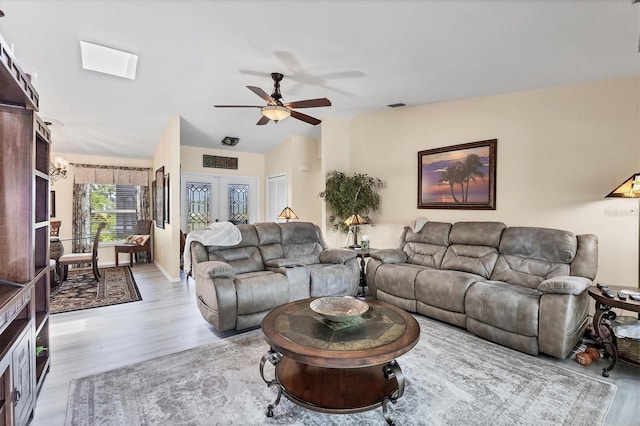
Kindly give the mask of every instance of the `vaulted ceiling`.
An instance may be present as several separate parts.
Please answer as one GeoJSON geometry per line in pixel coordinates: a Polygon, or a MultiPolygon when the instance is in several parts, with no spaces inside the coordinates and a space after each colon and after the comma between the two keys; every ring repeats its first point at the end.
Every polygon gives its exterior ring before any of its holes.
{"type": "Polygon", "coordinates": [[[259,127],[260,109],[214,109],[213,104],[261,105],[265,102],[244,86],[257,86],[271,94],[273,83],[269,73],[280,72],[285,75],[281,88],[285,102],[311,98],[329,97],[333,106],[300,111],[321,119],[330,116],[348,119],[363,112],[386,109],[388,104],[405,103],[407,107],[443,101],[536,89],[640,74],[638,39],[640,32],[640,5],[627,0],[463,0],[385,1],[381,0],[311,1],[70,1],[2,0],[0,8],[6,15],[0,19],[0,33],[14,48],[14,54],[26,72],[30,72],[41,97],[41,115],[53,122],[54,151],[150,159],[171,116],[182,115],[182,143],[186,145],[264,153],[291,135],[319,136],[321,128],[291,118],[259,127]],[[79,41],[88,41],[139,55],[137,77],[130,80],[85,70],[81,66],[79,41]],[[224,148],[220,142],[226,136],[239,137],[240,143],[234,148],[224,148]]]}

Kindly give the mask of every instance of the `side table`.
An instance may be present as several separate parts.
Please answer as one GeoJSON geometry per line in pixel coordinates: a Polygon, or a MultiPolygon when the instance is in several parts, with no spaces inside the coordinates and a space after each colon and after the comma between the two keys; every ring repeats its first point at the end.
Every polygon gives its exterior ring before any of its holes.
{"type": "MultiPolygon", "coordinates": [[[[632,291],[636,293],[640,292],[637,288],[617,286],[608,286],[609,289],[616,294],[615,298],[606,297],[597,286],[592,286],[587,289],[589,295],[595,300],[595,305],[596,311],[593,318],[593,327],[595,332],[599,339],[603,344],[605,351],[605,355],[609,355],[612,359],[611,364],[603,369],[602,374],[604,377],[608,377],[610,372],[615,366],[619,358],[638,366],[638,361],[634,359],[629,359],[624,352],[620,353],[614,328],[610,323],[616,319],[617,315],[612,309],[617,308],[638,313],[640,313],[640,301],[634,301],[629,298],[622,300],[618,298],[618,293],[622,290],[632,291]]],[[[640,340],[636,343],[640,346],[640,340]]]]}
{"type": "Polygon", "coordinates": [[[365,266],[366,268],[365,258],[370,257],[370,252],[375,249],[368,248],[370,249],[356,249],[352,248],[356,253],[357,256],[360,260],[360,279],[359,286],[358,297],[362,297],[366,296],[366,289],[367,285],[365,273],[365,266]]]}

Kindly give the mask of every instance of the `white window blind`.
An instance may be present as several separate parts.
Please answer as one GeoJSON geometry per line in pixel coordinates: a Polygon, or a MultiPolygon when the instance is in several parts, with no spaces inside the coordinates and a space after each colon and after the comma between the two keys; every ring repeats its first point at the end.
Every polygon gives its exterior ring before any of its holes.
{"type": "Polygon", "coordinates": [[[91,224],[92,236],[96,232],[99,222],[106,222],[107,224],[101,235],[100,241],[116,241],[124,239],[128,236],[133,234],[137,222],[138,214],[137,208],[140,204],[138,201],[139,188],[135,185],[91,184],[91,224]]]}

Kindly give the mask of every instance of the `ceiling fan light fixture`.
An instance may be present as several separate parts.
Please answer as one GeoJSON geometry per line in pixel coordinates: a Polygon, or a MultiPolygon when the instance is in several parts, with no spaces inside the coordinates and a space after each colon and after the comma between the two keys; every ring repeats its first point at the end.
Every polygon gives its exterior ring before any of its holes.
{"type": "Polygon", "coordinates": [[[275,122],[277,122],[290,116],[291,114],[289,109],[282,106],[273,105],[269,106],[262,107],[261,112],[264,116],[275,122]]]}

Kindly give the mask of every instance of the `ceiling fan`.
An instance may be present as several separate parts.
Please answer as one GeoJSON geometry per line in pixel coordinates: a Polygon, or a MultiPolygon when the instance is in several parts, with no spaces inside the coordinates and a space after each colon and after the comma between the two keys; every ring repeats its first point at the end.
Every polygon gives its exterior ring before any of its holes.
{"type": "Polygon", "coordinates": [[[237,105],[213,105],[217,108],[261,108],[262,118],[255,124],[260,125],[264,125],[271,121],[277,122],[290,116],[297,119],[313,125],[321,124],[321,120],[299,112],[294,109],[299,108],[310,108],[331,106],[331,102],[326,98],[321,98],[282,103],[282,96],[280,90],[280,83],[284,76],[280,73],[270,73],[274,83],[273,93],[269,95],[259,87],[251,86],[245,86],[250,90],[267,102],[267,106],[237,105]]]}

